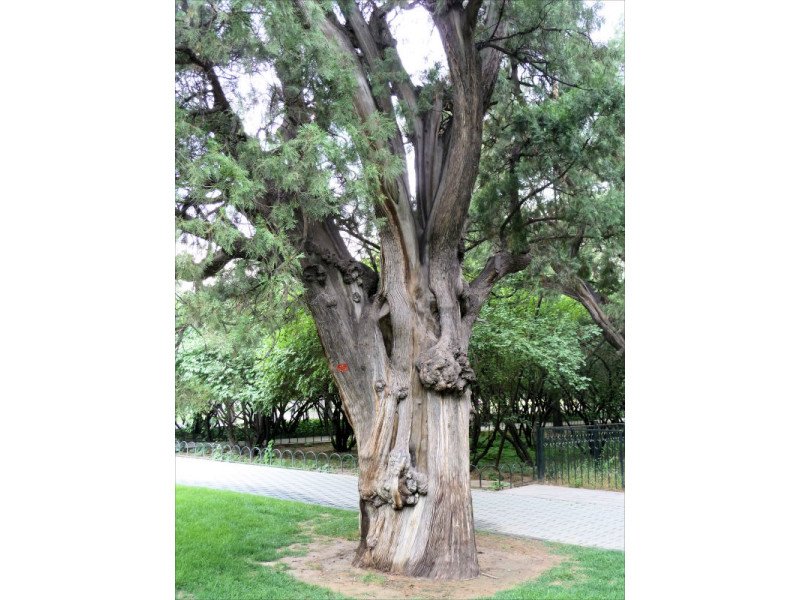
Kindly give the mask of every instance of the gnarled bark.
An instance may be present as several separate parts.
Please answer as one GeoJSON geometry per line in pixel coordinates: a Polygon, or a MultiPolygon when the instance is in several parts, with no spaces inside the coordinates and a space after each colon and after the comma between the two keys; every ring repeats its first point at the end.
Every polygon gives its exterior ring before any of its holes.
{"type": "MultiPolygon", "coordinates": [[[[361,312],[347,311],[339,304],[353,295],[342,277],[334,274],[322,284],[315,280],[309,284],[309,300],[330,365],[347,365],[346,369],[331,368],[358,438],[361,541],[354,564],[395,573],[439,579],[471,578],[478,575],[469,480],[469,419],[471,403],[467,383],[475,378],[465,354],[470,328],[444,329],[437,325],[441,318],[427,281],[417,282],[413,275],[398,289],[381,291],[361,302],[361,312]],[[342,324],[338,315],[344,312],[352,314],[351,338],[336,334],[342,324]],[[330,301],[335,299],[337,311],[331,310],[330,301]]],[[[458,306],[455,296],[450,301],[458,306]]],[[[452,266],[460,272],[457,262],[452,266]]]]}

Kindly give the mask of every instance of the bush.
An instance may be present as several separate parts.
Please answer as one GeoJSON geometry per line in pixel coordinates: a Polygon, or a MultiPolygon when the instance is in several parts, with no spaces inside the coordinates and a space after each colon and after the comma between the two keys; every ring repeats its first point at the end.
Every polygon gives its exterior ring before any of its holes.
{"type": "Polygon", "coordinates": [[[307,421],[300,421],[296,429],[291,435],[294,436],[301,437],[324,436],[328,434],[327,430],[319,419],[310,419],[307,421]]]}

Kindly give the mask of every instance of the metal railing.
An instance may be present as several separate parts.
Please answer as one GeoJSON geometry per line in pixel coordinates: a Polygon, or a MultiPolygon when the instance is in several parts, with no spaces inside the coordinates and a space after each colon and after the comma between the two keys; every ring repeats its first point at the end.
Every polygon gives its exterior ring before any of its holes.
{"type": "Polygon", "coordinates": [[[479,488],[483,488],[485,479],[491,489],[501,489],[534,483],[543,483],[585,488],[616,490],[624,490],[625,484],[624,470],[625,432],[624,423],[619,424],[560,427],[537,427],[534,432],[533,464],[523,463],[502,463],[494,465],[471,465],[473,481],[477,478],[479,488]]]}
{"type": "Polygon", "coordinates": [[[535,452],[538,481],[576,487],[598,487],[614,489],[624,489],[625,485],[624,454],[625,450],[625,425],[621,424],[593,425],[574,427],[539,427],[536,431],[536,445],[535,452]]]}
{"type": "MultiPolygon", "coordinates": [[[[625,433],[624,424],[570,427],[538,427],[535,433],[535,464],[513,462],[496,465],[471,465],[471,476],[474,486],[476,479],[478,489],[500,490],[535,483],[545,483],[575,487],[614,489],[624,489],[624,449],[625,433]]],[[[299,449],[264,448],[225,444],[214,442],[175,441],[175,454],[228,462],[238,462],[321,472],[358,474],[358,457],[349,453],[304,451],[299,449]]]]}
{"type": "Polygon", "coordinates": [[[263,447],[252,447],[209,442],[175,441],[175,454],[226,462],[236,462],[324,472],[358,474],[358,461],[356,456],[348,453],[332,453],[307,451],[296,449],[287,449],[263,447]]]}
{"type": "Polygon", "coordinates": [[[313,435],[292,434],[287,436],[277,437],[272,441],[276,445],[286,445],[309,444],[326,444],[331,443],[331,436],[327,434],[313,435]]]}

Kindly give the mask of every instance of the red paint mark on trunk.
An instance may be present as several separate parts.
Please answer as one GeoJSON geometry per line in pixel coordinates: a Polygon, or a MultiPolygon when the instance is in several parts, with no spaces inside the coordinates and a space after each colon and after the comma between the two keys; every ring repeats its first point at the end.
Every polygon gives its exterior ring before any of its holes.
{"type": "Polygon", "coordinates": [[[346,363],[342,363],[337,365],[337,369],[339,372],[343,372],[348,370],[348,366],[346,363]]]}

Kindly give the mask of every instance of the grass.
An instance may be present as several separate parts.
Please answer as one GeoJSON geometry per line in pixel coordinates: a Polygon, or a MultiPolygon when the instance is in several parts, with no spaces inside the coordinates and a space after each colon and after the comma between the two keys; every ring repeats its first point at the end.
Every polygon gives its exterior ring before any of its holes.
{"type": "Polygon", "coordinates": [[[607,600],[624,598],[624,552],[547,543],[551,550],[566,557],[559,566],[547,571],[535,581],[527,582],[511,589],[499,592],[490,598],[496,599],[531,600],[607,600]]]}
{"type": "Polygon", "coordinates": [[[298,598],[321,599],[346,598],[337,593],[298,581],[278,568],[259,563],[274,561],[293,552],[287,549],[292,544],[310,540],[300,523],[309,523],[315,533],[353,539],[357,534],[357,525],[352,512],[237,493],[182,486],[176,486],[175,543],[176,553],[175,572],[176,598],[203,600],[232,600],[298,598]]]}
{"type": "MultiPolygon", "coordinates": [[[[347,597],[324,588],[303,583],[285,573],[282,565],[262,565],[290,554],[302,554],[302,550],[289,550],[290,545],[310,541],[309,531],[317,535],[354,540],[358,540],[358,516],[355,512],[232,492],[176,485],[175,540],[176,557],[175,566],[176,598],[183,600],[230,600],[307,598],[312,599],[341,599],[347,597]]],[[[611,599],[624,597],[624,553],[548,543],[552,551],[565,556],[564,562],[542,575],[539,579],[495,594],[496,599],[611,599]]],[[[364,580],[380,582],[385,577],[377,573],[364,576],[364,580]]]]}
{"type": "Polygon", "coordinates": [[[372,582],[376,583],[380,585],[384,584],[387,581],[385,576],[373,573],[368,573],[362,577],[362,581],[367,583],[372,582]]]}

